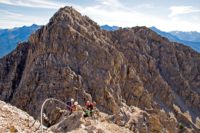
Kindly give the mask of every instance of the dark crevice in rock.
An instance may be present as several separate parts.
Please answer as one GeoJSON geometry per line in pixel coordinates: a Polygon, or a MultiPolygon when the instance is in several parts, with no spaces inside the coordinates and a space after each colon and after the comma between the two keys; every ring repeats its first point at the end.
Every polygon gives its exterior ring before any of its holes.
{"type": "Polygon", "coordinates": [[[26,59],[27,57],[29,44],[27,43],[23,43],[25,44],[19,44],[22,45],[17,47],[23,47],[21,51],[19,51],[19,55],[21,58],[17,65],[15,75],[13,79],[12,80],[11,93],[7,100],[5,101],[10,102],[11,102],[11,101],[13,98],[13,96],[16,91],[16,90],[19,85],[23,75],[24,70],[26,65],[26,61],[28,61],[26,59]]]}

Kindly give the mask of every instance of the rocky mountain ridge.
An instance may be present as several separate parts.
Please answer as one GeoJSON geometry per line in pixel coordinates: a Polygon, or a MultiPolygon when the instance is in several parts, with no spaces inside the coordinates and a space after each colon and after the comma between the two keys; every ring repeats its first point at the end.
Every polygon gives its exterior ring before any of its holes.
{"type": "MultiPolygon", "coordinates": [[[[71,7],[66,7],[60,9],[50,20],[48,24],[42,27],[29,37],[29,41],[21,44],[10,54],[0,60],[0,99],[4,101],[8,102],[29,113],[37,119],[41,104],[46,98],[53,97],[65,101],[70,97],[77,99],[79,103],[83,105],[83,98],[95,100],[99,110],[109,114],[115,114],[116,118],[121,119],[126,119],[125,114],[119,110],[124,104],[136,106],[147,112],[154,117],[159,126],[155,132],[179,132],[180,130],[178,126],[180,123],[191,132],[198,132],[200,127],[199,123],[200,109],[200,54],[187,47],[177,43],[173,43],[162,37],[146,27],[139,27],[120,29],[112,32],[104,31],[93,21],[86,16],[83,16],[71,7]],[[176,125],[173,128],[169,124],[176,125]]],[[[45,110],[46,114],[53,107],[49,106],[45,110]]]]}
{"type": "MultiPolygon", "coordinates": [[[[30,26],[17,27],[12,29],[0,29],[0,58],[1,58],[9,53],[17,47],[18,43],[25,41],[27,41],[30,35],[42,26],[34,24],[30,26]]],[[[196,32],[185,32],[177,31],[167,32],[161,31],[155,27],[149,27],[158,34],[169,39],[170,41],[177,42],[181,43],[192,48],[197,51],[200,51],[200,46],[199,37],[200,33],[196,32]]],[[[119,29],[122,27],[115,26],[103,25],[102,24],[101,29],[109,31],[114,31],[119,29]]]]}

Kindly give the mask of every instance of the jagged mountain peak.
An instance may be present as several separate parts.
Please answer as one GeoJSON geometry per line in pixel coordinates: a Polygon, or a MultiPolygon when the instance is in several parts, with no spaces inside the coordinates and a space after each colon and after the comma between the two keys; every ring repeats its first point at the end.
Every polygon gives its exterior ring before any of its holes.
{"type": "Polygon", "coordinates": [[[62,24],[73,26],[73,25],[82,21],[84,21],[82,20],[86,18],[85,17],[81,15],[81,14],[71,7],[66,6],[66,7],[59,9],[53,16],[50,20],[48,25],[49,25],[57,23],[64,23],[62,24]]]}
{"type": "Polygon", "coordinates": [[[49,39],[51,43],[53,39],[54,40],[58,40],[61,38],[65,37],[69,39],[70,40],[76,40],[77,37],[81,37],[86,39],[90,39],[94,40],[98,36],[102,36],[103,32],[102,34],[99,24],[98,26],[97,23],[93,21],[88,17],[86,16],[82,16],[81,14],[71,7],[65,6],[67,7],[62,8],[56,12],[49,22],[46,26],[44,26],[34,34],[31,35],[29,40],[32,44],[36,44],[37,42],[41,42],[46,44],[49,43],[49,39]]]}
{"type": "Polygon", "coordinates": [[[51,26],[53,24],[60,26],[67,27],[71,27],[78,31],[80,30],[80,27],[84,27],[90,29],[90,27],[94,27],[98,29],[100,29],[100,28],[97,23],[90,19],[89,17],[81,15],[79,12],[72,7],[67,6],[65,7],[64,7],[58,10],[53,16],[50,20],[47,26],[51,26]]]}
{"type": "MultiPolygon", "coordinates": [[[[61,9],[53,16],[48,24],[32,34],[28,42],[23,44],[9,55],[0,60],[0,99],[7,101],[20,108],[28,112],[37,119],[42,103],[46,98],[53,97],[65,101],[72,97],[78,101],[81,105],[84,105],[84,99],[92,100],[96,101],[98,109],[104,112],[117,116],[117,124],[124,126],[127,116],[120,112],[123,103],[130,106],[136,106],[146,111],[151,115],[158,118],[160,113],[164,113],[161,119],[155,119],[158,126],[157,132],[161,132],[164,130],[178,132],[178,122],[182,123],[192,130],[198,131],[199,127],[199,120],[200,98],[199,94],[200,80],[200,55],[186,47],[182,48],[181,44],[170,43],[167,39],[161,37],[151,30],[145,27],[138,27],[121,29],[110,32],[101,30],[99,26],[87,17],[82,15],[69,6],[61,9]],[[175,117],[171,120],[171,113],[167,112],[172,112],[175,117]]],[[[47,106],[44,112],[49,116],[49,111],[52,110],[52,106],[47,106]]],[[[129,128],[136,127],[130,123],[129,128]]]]}

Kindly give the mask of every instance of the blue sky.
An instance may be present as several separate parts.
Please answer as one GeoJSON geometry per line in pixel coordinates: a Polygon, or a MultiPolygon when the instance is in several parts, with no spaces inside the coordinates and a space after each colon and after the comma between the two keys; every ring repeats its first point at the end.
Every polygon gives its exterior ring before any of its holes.
{"type": "Polygon", "coordinates": [[[66,6],[73,6],[77,10],[83,14],[88,16],[95,21],[100,25],[108,24],[111,25],[115,25],[125,27],[141,26],[145,26],[149,27],[151,26],[155,26],[160,29],[166,31],[178,30],[185,31],[200,31],[200,0],[137,0],[0,0],[0,28],[10,28],[17,27],[25,25],[32,25],[33,23],[37,24],[42,25],[46,24],[50,18],[60,7],[66,6]]]}

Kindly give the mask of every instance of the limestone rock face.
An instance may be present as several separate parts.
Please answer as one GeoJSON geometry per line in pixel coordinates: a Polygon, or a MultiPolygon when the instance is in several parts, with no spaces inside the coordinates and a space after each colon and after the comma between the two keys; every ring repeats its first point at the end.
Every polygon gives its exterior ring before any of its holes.
{"type": "MultiPolygon", "coordinates": [[[[0,99],[9,102],[37,118],[42,104],[45,99],[51,97],[65,101],[72,97],[74,98],[83,106],[83,98],[92,99],[97,102],[98,109],[109,114],[120,114],[123,103],[125,103],[129,106],[136,106],[146,111],[152,116],[150,120],[168,131],[174,131],[164,126],[166,122],[169,127],[174,121],[170,119],[172,113],[175,119],[176,124],[180,123],[189,129],[195,131],[199,131],[200,103],[200,55],[188,47],[175,43],[170,42],[149,29],[145,27],[139,27],[120,29],[113,32],[102,31],[98,25],[86,16],[83,16],[71,7],[66,7],[60,9],[50,20],[48,24],[31,35],[28,42],[20,44],[17,49],[7,56],[0,60],[0,99]],[[173,105],[180,107],[179,114],[173,105]],[[186,111],[190,117],[183,117],[186,111]],[[162,118],[158,120],[160,115],[162,118]]],[[[47,115],[50,108],[48,105],[44,111],[47,115]]]]}

